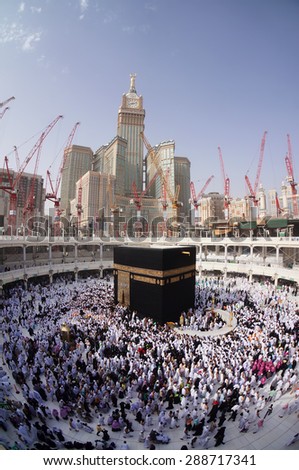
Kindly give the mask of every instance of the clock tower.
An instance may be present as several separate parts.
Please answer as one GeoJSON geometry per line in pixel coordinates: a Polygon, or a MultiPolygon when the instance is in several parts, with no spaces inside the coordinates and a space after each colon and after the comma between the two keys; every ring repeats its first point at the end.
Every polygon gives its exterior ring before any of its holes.
{"type": "Polygon", "coordinates": [[[128,195],[132,193],[132,185],[134,181],[138,192],[142,192],[143,184],[143,141],[140,134],[144,129],[145,110],[143,108],[143,98],[137,94],[135,84],[136,74],[130,74],[130,88],[128,93],[123,94],[122,101],[118,114],[118,120],[117,135],[123,138],[127,141],[127,150],[125,160],[125,193],[128,195]]]}

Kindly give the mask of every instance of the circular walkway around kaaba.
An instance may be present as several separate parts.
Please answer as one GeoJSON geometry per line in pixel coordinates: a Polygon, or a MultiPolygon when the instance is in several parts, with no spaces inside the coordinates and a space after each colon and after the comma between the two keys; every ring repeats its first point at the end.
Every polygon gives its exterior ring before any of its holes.
{"type": "Polygon", "coordinates": [[[233,314],[227,310],[217,309],[212,310],[219,315],[225,323],[224,327],[217,329],[213,329],[204,331],[200,330],[196,330],[195,328],[181,327],[175,327],[174,330],[180,334],[184,334],[192,336],[207,337],[215,337],[220,335],[224,335],[229,333],[235,329],[237,325],[237,321],[233,314]]]}
{"type": "MultiPolygon", "coordinates": [[[[280,414],[285,406],[294,401],[294,395],[288,392],[275,402],[274,412],[272,413],[270,422],[267,421],[265,428],[260,430],[257,435],[251,431],[241,435],[237,423],[231,422],[227,423],[227,438],[223,450],[233,449],[237,450],[284,449],[298,449],[299,441],[291,446],[286,446],[291,436],[293,436],[298,428],[298,418],[297,413],[292,415],[284,414],[281,418],[280,414]]],[[[227,334],[236,328],[237,322],[236,317],[231,318],[229,311],[218,309],[213,310],[219,314],[226,325],[221,328],[207,331],[203,331],[192,329],[187,327],[183,328],[175,327],[176,332],[182,335],[198,336],[211,338],[227,334]]],[[[157,445],[157,449],[177,450],[181,448],[182,444],[187,444],[190,449],[190,442],[186,441],[182,441],[182,427],[166,430],[171,439],[167,446],[161,445],[157,445]]],[[[144,450],[144,444],[138,441],[138,425],[135,424],[136,429],[132,436],[128,439],[131,449],[144,450]]],[[[74,439],[74,433],[69,430],[68,423],[61,422],[62,428],[65,435],[68,440],[74,439]]],[[[122,435],[118,437],[113,435],[113,439],[119,448],[124,440],[122,435]]],[[[90,439],[90,435],[83,431],[80,435],[80,439],[84,440],[90,439]]],[[[214,449],[213,440],[211,439],[207,448],[214,449]]],[[[17,400],[19,399],[12,390],[12,397],[17,400]]],[[[268,391],[268,384],[263,390],[264,393],[268,391]]],[[[14,434],[10,433],[7,435],[13,439],[14,434]]],[[[197,445],[197,448],[203,449],[202,445],[197,445]]],[[[2,344],[0,340],[0,353],[2,344]]],[[[10,377],[10,372],[7,371],[10,377]]],[[[159,418],[155,417],[156,421],[159,418]]]]}

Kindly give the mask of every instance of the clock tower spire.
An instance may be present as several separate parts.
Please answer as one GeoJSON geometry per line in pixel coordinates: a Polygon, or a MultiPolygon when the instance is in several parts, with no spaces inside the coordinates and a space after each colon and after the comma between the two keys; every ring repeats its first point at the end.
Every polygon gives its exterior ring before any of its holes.
{"type": "Polygon", "coordinates": [[[118,114],[118,120],[117,135],[127,140],[127,145],[125,169],[125,194],[132,194],[132,183],[135,182],[138,191],[142,191],[143,185],[143,142],[140,134],[144,129],[145,110],[143,108],[143,98],[137,94],[135,83],[136,77],[136,73],[130,73],[130,85],[129,92],[122,95],[122,102],[118,114]]]}
{"type": "Polygon", "coordinates": [[[136,74],[135,73],[131,73],[130,76],[130,88],[129,93],[135,93],[137,94],[136,90],[135,85],[136,74]]]}

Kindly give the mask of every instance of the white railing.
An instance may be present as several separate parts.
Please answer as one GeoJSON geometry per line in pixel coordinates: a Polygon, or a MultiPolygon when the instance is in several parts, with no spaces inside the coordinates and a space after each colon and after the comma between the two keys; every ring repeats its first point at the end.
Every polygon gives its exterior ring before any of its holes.
{"type": "Polygon", "coordinates": [[[258,265],[251,263],[246,264],[234,263],[223,263],[206,261],[201,261],[203,262],[198,262],[197,267],[199,270],[214,271],[220,271],[223,273],[227,272],[236,273],[244,273],[249,276],[252,275],[256,275],[269,277],[273,279],[277,278],[281,279],[285,279],[295,281],[299,284],[299,269],[293,269],[283,268],[280,266],[264,266],[258,265]]]}
{"type": "MultiPolygon", "coordinates": [[[[113,268],[113,254],[105,251],[105,247],[120,244],[136,244],[139,240],[127,239],[124,243],[116,240],[103,242],[101,238],[94,238],[89,241],[94,244],[103,245],[102,259],[74,259],[73,254],[67,259],[58,259],[53,255],[52,259],[47,259],[47,253],[39,253],[40,258],[34,262],[31,254],[26,253],[28,257],[25,262],[13,258],[6,260],[5,265],[9,270],[0,272],[0,280],[3,284],[17,280],[39,276],[62,273],[113,268]],[[111,259],[106,258],[111,254],[111,259]],[[19,269],[14,268],[19,264],[19,269]]],[[[264,258],[260,255],[240,255],[235,258],[228,252],[225,259],[224,253],[205,256],[202,250],[201,260],[197,254],[197,268],[201,270],[243,273],[249,275],[262,275],[277,278],[287,279],[299,282],[299,271],[296,267],[289,269],[282,266],[282,257],[269,256],[264,258]]],[[[196,245],[200,247],[207,245],[211,246],[228,245],[242,246],[250,244],[257,246],[270,246],[299,248],[298,238],[279,238],[281,237],[250,239],[233,239],[229,238],[217,239],[203,237],[198,239],[187,238],[172,240],[166,238],[156,241],[168,245],[196,245]]],[[[32,246],[33,242],[26,240],[22,237],[16,237],[0,236],[0,247],[32,246]]],[[[67,246],[76,244],[80,246],[88,244],[86,240],[70,240],[64,241],[61,236],[58,245],[67,246]]],[[[52,244],[52,240],[45,239],[38,244],[46,246],[52,244]]],[[[142,240],[141,244],[150,244],[151,238],[142,240]]],[[[57,240],[53,241],[57,246],[57,240]]]]}
{"type": "Polygon", "coordinates": [[[102,260],[104,261],[91,262],[84,262],[52,264],[47,264],[39,266],[25,267],[27,268],[13,270],[0,273],[0,278],[3,284],[20,280],[23,280],[25,277],[30,278],[44,276],[48,276],[51,274],[60,274],[65,273],[85,271],[92,270],[97,270],[99,271],[113,268],[113,260],[102,260]]]}

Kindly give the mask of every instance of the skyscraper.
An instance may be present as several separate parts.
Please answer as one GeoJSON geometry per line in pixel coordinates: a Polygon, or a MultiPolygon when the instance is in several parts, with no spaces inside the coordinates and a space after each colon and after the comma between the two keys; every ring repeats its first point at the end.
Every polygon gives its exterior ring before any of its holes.
{"type": "Polygon", "coordinates": [[[189,215],[190,206],[189,202],[190,196],[190,170],[191,164],[189,158],[183,157],[175,156],[174,161],[175,179],[176,185],[180,185],[179,200],[182,204],[178,215],[185,216],[189,215]]]}
{"type": "Polygon", "coordinates": [[[160,175],[156,178],[155,182],[150,189],[148,194],[154,197],[168,200],[167,211],[167,217],[172,217],[174,214],[172,204],[178,195],[177,201],[178,203],[176,215],[186,217],[189,213],[190,183],[190,162],[188,158],[175,156],[175,140],[170,140],[168,141],[164,141],[154,147],[157,157],[155,163],[150,153],[146,154],[147,176],[147,182],[151,181],[157,171],[157,164],[161,169],[164,176],[164,186],[160,175]]]}
{"type": "Polygon", "coordinates": [[[101,173],[115,177],[116,181],[115,193],[118,195],[123,196],[125,195],[125,171],[126,163],[127,141],[117,135],[111,142],[107,144],[100,147],[95,153],[93,163],[93,170],[101,173]]]}
{"type": "Polygon", "coordinates": [[[88,147],[76,145],[72,145],[68,151],[67,159],[62,173],[61,188],[61,200],[60,204],[61,208],[64,212],[64,216],[68,218],[70,217],[70,201],[75,198],[76,194],[76,183],[87,171],[91,170],[92,161],[93,155],[93,151],[88,147]]]}
{"type": "Polygon", "coordinates": [[[81,204],[82,215],[80,222],[82,227],[88,227],[92,219],[95,223],[96,222],[103,210],[105,216],[109,215],[110,211],[114,204],[115,186],[115,177],[110,175],[101,173],[96,171],[88,171],[83,175],[82,179],[78,180],[76,184],[76,195],[75,200],[70,201],[75,215],[76,213],[76,207],[78,207],[79,201],[78,197],[80,185],[82,189],[81,204]]]}
{"type": "Polygon", "coordinates": [[[132,185],[134,181],[138,191],[142,191],[143,183],[143,141],[140,134],[144,129],[145,110],[143,108],[143,98],[137,94],[135,84],[136,74],[130,74],[130,91],[122,96],[122,102],[118,112],[118,118],[117,135],[127,141],[127,148],[125,166],[124,191],[128,195],[132,193],[132,185]]]}

